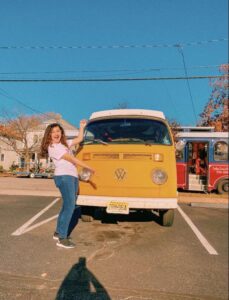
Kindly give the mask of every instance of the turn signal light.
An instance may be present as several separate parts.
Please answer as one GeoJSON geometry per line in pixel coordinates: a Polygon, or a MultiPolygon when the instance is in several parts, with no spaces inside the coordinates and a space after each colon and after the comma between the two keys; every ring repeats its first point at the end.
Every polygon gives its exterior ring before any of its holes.
{"type": "Polygon", "coordinates": [[[154,161],[158,162],[162,162],[164,160],[163,155],[164,154],[155,153],[157,154],[154,154],[153,158],[154,156],[154,161]]]}
{"type": "Polygon", "coordinates": [[[82,158],[84,159],[82,160],[91,160],[91,154],[89,153],[84,153],[82,158]]]}

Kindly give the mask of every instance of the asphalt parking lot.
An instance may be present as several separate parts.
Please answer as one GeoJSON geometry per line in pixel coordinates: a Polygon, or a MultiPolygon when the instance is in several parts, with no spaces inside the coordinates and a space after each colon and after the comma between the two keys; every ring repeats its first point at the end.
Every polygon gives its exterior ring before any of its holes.
{"type": "Polygon", "coordinates": [[[1,230],[0,251],[1,255],[0,266],[0,299],[124,299],[216,299],[228,299],[228,209],[192,207],[186,204],[181,204],[176,212],[174,225],[170,228],[163,227],[158,223],[157,216],[149,214],[135,213],[128,216],[100,216],[92,223],[80,222],[71,235],[78,246],[74,249],[63,249],[56,247],[55,242],[52,237],[61,200],[53,197],[9,196],[0,195],[0,218],[1,230]]]}

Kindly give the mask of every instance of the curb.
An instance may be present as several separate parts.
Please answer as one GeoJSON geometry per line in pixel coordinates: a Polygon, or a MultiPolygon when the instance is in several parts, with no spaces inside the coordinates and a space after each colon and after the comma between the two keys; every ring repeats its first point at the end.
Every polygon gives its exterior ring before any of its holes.
{"type": "Polygon", "coordinates": [[[190,206],[194,207],[209,208],[220,208],[227,209],[229,208],[229,204],[227,203],[201,203],[203,202],[195,203],[191,202],[190,205],[190,206]]]}
{"type": "Polygon", "coordinates": [[[46,191],[28,190],[7,190],[1,189],[0,194],[1,195],[19,196],[34,196],[55,197],[59,197],[61,196],[59,192],[57,191],[46,191]]]}

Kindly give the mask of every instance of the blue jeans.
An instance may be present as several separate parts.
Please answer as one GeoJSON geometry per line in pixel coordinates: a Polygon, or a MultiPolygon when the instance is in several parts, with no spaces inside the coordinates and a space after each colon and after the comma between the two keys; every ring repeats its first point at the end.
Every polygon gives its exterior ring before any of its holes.
{"type": "Polygon", "coordinates": [[[80,216],[79,212],[75,214],[74,211],[76,210],[80,211],[80,208],[76,206],[76,195],[78,191],[78,178],[68,175],[63,175],[59,176],[54,176],[55,185],[58,187],[61,193],[63,202],[62,203],[62,207],[59,214],[57,221],[57,223],[56,232],[59,234],[60,238],[66,238],[70,234],[71,228],[69,228],[71,224],[75,221],[75,225],[76,225],[80,216]],[[78,220],[72,220],[73,215],[78,220]]]}

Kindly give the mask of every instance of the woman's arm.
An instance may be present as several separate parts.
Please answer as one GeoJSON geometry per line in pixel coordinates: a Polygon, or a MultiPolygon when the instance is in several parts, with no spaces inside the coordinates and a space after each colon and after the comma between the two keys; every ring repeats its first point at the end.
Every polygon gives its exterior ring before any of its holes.
{"type": "Polygon", "coordinates": [[[82,140],[83,142],[84,129],[87,123],[87,121],[85,120],[81,120],[80,123],[79,133],[77,137],[72,140],[72,142],[71,146],[72,146],[79,144],[82,140]]]}
{"type": "Polygon", "coordinates": [[[93,169],[84,163],[80,160],[76,158],[72,155],[65,153],[67,154],[64,154],[61,158],[61,159],[65,159],[65,160],[70,162],[76,166],[79,166],[87,169],[93,174],[95,173],[94,169],[93,169]]]}

